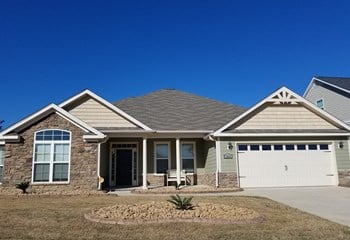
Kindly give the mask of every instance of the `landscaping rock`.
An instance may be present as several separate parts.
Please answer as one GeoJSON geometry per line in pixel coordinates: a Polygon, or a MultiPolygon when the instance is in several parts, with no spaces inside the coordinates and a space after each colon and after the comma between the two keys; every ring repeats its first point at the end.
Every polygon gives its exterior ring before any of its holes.
{"type": "Polygon", "coordinates": [[[148,202],[129,205],[116,205],[95,210],[84,216],[89,220],[97,222],[113,224],[133,224],[148,223],[171,222],[191,222],[214,223],[251,223],[261,221],[261,217],[259,213],[251,209],[244,208],[220,204],[199,203],[194,205],[193,210],[177,210],[174,205],[168,202],[159,202],[151,201],[153,202],[148,202]]]}

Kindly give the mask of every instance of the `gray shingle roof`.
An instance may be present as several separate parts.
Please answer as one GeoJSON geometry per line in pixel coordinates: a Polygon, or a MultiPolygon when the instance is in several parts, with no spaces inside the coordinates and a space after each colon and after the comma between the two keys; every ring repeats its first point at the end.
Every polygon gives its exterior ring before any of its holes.
{"type": "Polygon", "coordinates": [[[315,78],[316,78],[330,84],[337,86],[346,90],[350,91],[350,78],[342,77],[329,77],[319,76],[315,76],[315,78]]]}
{"type": "Polygon", "coordinates": [[[163,89],[143,96],[124,99],[113,103],[116,106],[154,130],[216,130],[243,113],[247,109],[240,107],[203,97],[177,90],[163,89]]]}

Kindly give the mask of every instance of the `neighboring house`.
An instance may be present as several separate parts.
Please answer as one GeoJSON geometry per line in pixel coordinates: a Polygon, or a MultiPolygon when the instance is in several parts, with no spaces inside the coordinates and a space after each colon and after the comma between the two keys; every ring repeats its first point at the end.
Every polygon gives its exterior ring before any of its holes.
{"type": "Polygon", "coordinates": [[[143,96],[125,99],[112,104],[87,89],[58,105],[51,104],[6,129],[0,133],[2,181],[2,187],[12,187],[20,181],[29,180],[33,188],[42,191],[55,189],[56,191],[82,189],[88,190],[129,186],[141,186],[145,189],[151,186],[166,186],[166,170],[175,170],[177,182],[180,183],[182,170],[186,171],[188,184],[209,185],[219,187],[273,187],[296,186],[316,186],[346,184],[347,176],[350,172],[349,148],[347,139],[350,135],[350,127],[326,112],[321,110],[289,89],[282,87],[248,110],[240,107],[176,90],[161,90],[143,96]],[[98,181],[103,178],[105,182],[98,181]]]}
{"type": "Polygon", "coordinates": [[[317,76],[313,77],[304,94],[304,98],[308,100],[320,108],[324,110],[338,118],[348,124],[350,124],[350,78],[336,77],[326,77],[317,76]]]}

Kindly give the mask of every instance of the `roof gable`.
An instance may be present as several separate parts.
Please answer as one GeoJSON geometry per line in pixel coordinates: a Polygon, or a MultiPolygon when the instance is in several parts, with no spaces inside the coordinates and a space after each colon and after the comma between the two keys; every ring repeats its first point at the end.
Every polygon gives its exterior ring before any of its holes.
{"type": "Polygon", "coordinates": [[[316,133],[319,129],[319,133],[336,132],[350,131],[350,127],[326,112],[322,111],[312,104],[297,94],[285,87],[282,87],[241,115],[231,121],[214,133],[214,136],[219,136],[225,133],[240,133],[247,132],[254,133],[274,132],[287,133],[293,130],[304,130],[299,133],[316,133]]]}
{"type": "Polygon", "coordinates": [[[17,133],[31,125],[39,121],[52,113],[56,113],[81,129],[87,133],[84,135],[84,139],[89,140],[104,139],[106,136],[94,128],[82,121],[63,109],[58,106],[54,104],[51,104],[20,121],[6,129],[0,133],[0,139],[5,140],[18,140],[19,138],[17,133]]]}
{"type": "Polygon", "coordinates": [[[101,129],[122,128],[131,129],[133,128],[147,130],[151,130],[150,128],[138,120],[134,118],[125,112],[89,90],[85,90],[60,104],[59,106],[68,111],[72,114],[80,118],[84,121],[88,123],[92,126],[101,129]]]}
{"type": "Polygon", "coordinates": [[[226,103],[199,96],[178,90],[168,89],[164,89],[139,97],[129,98],[113,103],[114,105],[123,110],[135,118],[140,119],[154,130],[169,131],[173,130],[184,131],[200,131],[209,132],[217,129],[231,119],[243,113],[246,109],[226,103]]]}
{"type": "Polygon", "coordinates": [[[331,89],[338,91],[344,92],[345,93],[350,94],[350,78],[342,77],[330,77],[317,76],[313,77],[310,83],[305,91],[303,96],[306,97],[311,89],[312,89],[313,84],[319,83],[321,85],[326,86],[331,89]]]}

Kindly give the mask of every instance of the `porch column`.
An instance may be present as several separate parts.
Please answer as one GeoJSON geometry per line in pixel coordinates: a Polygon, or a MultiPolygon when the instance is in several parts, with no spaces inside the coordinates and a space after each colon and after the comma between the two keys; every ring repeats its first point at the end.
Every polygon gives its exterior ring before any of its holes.
{"type": "Polygon", "coordinates": [[[143,184],[142,188],[145,189],[149,188],[147,186],[147,138],[143,138],[143,152],[142,156],[143,162],[143,166],[142,170],[143,174],[143,184]]]}
{"type": "Polygon", "coordinates": [[[101,153],[101,143],[98,143],[97,156],[98,154],[97,159],[97,171],[98,187],[97,185],[98,190],[101,190],[102,186],[101,178],[100,173],[100,169],[101,153]]]}
{"type": "Polygon", "coordinates": [[[181,183],[181,160],[180,153],[181,155],[180,148],[180,140],[178,137],[176,140],[176,170],[177,184],[180,185],[181,183]]]}
{"type": "Polygon", "coordinates": [[[217,138],[215,142],[216,156],[216,187],[219,187],[220,183],[219,173],[221,172],[221,143],[220,138],[217,138]]]}

